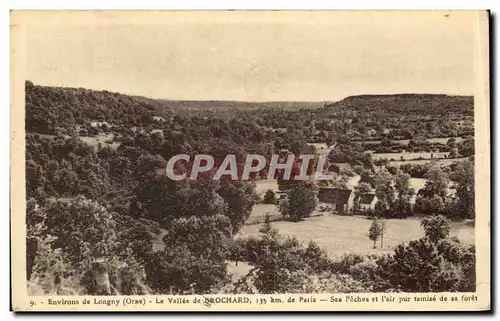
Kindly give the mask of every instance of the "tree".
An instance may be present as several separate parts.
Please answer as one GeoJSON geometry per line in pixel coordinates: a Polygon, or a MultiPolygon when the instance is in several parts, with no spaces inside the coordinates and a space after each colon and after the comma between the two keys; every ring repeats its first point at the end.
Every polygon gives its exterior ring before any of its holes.
{"type": "Polygon", "coordinates": [[[173,219],[166,233],[163,238],[163,241],[167,247],[178,245],[186,245],[189,250],[195,254],[207,254],[222,259],[225,257],[226,247],[224,243],[232,237],[232,228],[230,220],[225,215],[203,216],[194,216],[173,219]]]}
{"type": "Polygon", "coordinates": [[[395,181],[394,185],[395,191],[397,194],[397,198],[393,208],[394,210],[400,218],[404,218],[411,214],[411,202],[410,204],[411,199],[415,194],[415,190],[412,188],[410,188],[410,175],[402,173],[398,173],[395,177],[394,181],[395,181]]]}
{"type": "Polygon", "coordinates": [[[473,137],[469,137],[461,143],[458,147],[458,151],[463,157],[467,157],[475,154],[474,138],[473,137]]]}
{"type": "Polygon", "coordinates": [[[446,208],[449,203],[448,191],[449,179],[446,173],[439,167],[435,166],[430,168],[425,175],[428,180],[423,188],[419,190],[415,204],[415,210],[427,214],[440,213],[444,213],[446,208]]]}
{"type": "MultiPolygon", "coordinates": [[[[95,201],[80,196],[75,198],[50,198],[43,206],[31,205],[27,214],[28,232],[28,241],[36,239],[37,247],[32,264],[32,276],[46,293],[56,293],[63,294],[68,291],[63,289],[69,287],[78,294],[104,294],[109,295],[114,293],[129,294],[145,294],[147,290],[141,278],[142,265],[135,251],[137,245],[141,245],[143,253],[146,257],[151,246],[149,233],[145,238],[135,233],[124,233],[130,226],[126,225],[115,213],[109,213],[105,208],[95,201]]],[[[141,221],[134,221],[135,228],[140,228],[141,221]]]]}
{"type": "Polygon", "coordinates": [[[299,221],[306,217],[309,217],[314,210],[316,206],[317,202],[316,191],[314,185],[309,183],[299,183],[289,190],[287,194],[287,197],[280,202],[279,207],[281,214],[286,217],[295,222],[299,221]]]}
{"type": "Polygon", "coordinates": [[[182,182],[172,181],[162,174],[156,174],[157,168],[152,168],[140,181],[136,189],[136,196],[142,207],[147,217],[167,226],[170,220],[181,217],[200,216],[211,216],[221,214],[232,217],[237,229],[243,219],[238,215],[247,215],[251,209],[250,203],[247,203],[245,198],[231,198],[231,195],[237,194],[240,190],[229,185],[225,185],[222,191],[218,182],[207,177],[203,176],[194,181],[188,180],[182,182]],[[238,206],[242,204],[241,211],[229,211],[229,206],[225,199],[234,201],[231,204],[235,210],[238,206]],[[219,194],[224,194],[225,198],[219,194]],[[237,215],[231,216],[236,213],[237,215]]]}
{"type": "Polygon", "coordinates": [[[360,178],[359,183],[366,183],[370,184],[371,187],[375,188],[374,176],[372,172],[368,170],[363,169],[361,172],[360,174],[359,172],[360,178]]]}
{"type": "Polygon", "coordinates": [[[375,193],[378,201],[375,205],[375,211],[377,214],[377,216],[384,217],[392,217],[393,215],[391,209],[393,209],[396,198],[395,195],[395,190],[393,186],[392,179],[392,175],[385,169],[384,169],[377,172],[374,176],[375,193]]]}
{"type": "Polygon", "coordinates": [[[396,247],[394,254],[388,257],[382,257],[377,261],[378,269],[378,274],[381,280],[378,285],[378,291],[386,291],[391,290],[407,292],[429,292],[438,290],[434,286],[434,280],[438,277],[442,260],[435,246],[424,238],[419,240],[412,241],[407,245],[401,244],[396,247]]]}
{"type": "Polygon", "coordinates": [[[372,221],[372,223],[369,230],[369,234],[368,235],[369,239],[373,241],[373,247],[375,250],[376,246],[376,243],[379,238],[381,234],[381,227],[379,222],[377,218],[375,217],[372,221]]]}
{"type": "Polygon", "coordinates": [[[243,226],[246,221],[250,216],[253,206],[259,202],[259,198],[255,191],[255,183],[250,181],[232,181],[228,182],[221,182],[221,186],[217,191],[218,196],[222,197],[223,200],[227,207],[225,214],[230,220],[233,227],[233,234],[237,233],[243,226]]]}
{"type": "Polygon", "coordinates": [[[388,228],[387,223],[385,219],[381,219],[380,222],[380,233],[381,247],[383,250],[383,243],[384,235],[388,228]]]}
{"type": "Polygon", "coordinates": [[[475,191],[474,162],[469,160],[468,161],[459,163],[456,168],[453,174],[454,186],[452,187],[456,189],[456,202],[453,215],[460,218],[468,218],[472,219],[475,218],[475,191]]]}
{"type": "Polygon", "coordinates": [[[263,199],[263,203],[266,204],[276,204],[276,196],[274,191],[270,189],[268,189],[265,194],[263,199]]]}
{"type": "Polygon", "coordinates": [[[440,167],[436,166],[437,167],[432,167],[427,171],[426,175],[427,181],[423,189],[425,196],[430,198],[436,195],[440,196],[443,199],[447,198],[448,192],[449,179],[447,175],[440,167]]]}
{"type": "Polygon", "coordinates": [[[265,219],[263,226],[259,229],[259,232],[266,234],[269,234],[272,230],[271,222],[270,218],[270,214],[266,212],[265,219]]]}
{"type": "Polygon", "coordinates": [[[145,265],[146,273],[148,277],[148,283],[157,293],[186,294],[198,294],[209,293],[214,289],[223,286],[228,279],[226,259],[229,253],[231,243],[232,229],[230,220],[225,215],[217,215],[213,216],[192,216],[187,218],[183,217],[172,220],[167,232],[163,238],[165,249],[154,253],[145,265]]]}
{"type": "Polygon", "coordinates": [[[228,280],[227,269],[227,265],[224,260],[220,260],[209,255],[196,253],[191,251],[186,244],[177,244],[165,248],[165,250],[154,252],[151,257],[145,265],[148,285],[152,288],[153,293],[162,294],[174,294],[179,295],[211,293],[224,285],[228,280]]]}
{"type": "Polygon", "coordinates": [[[431,242],[436,243],[440,240],[448,237],[451,230],[451,221],[442,215],[435,215],[424,218],[421,223],[421,225],[424,229],[426,238],[431,242]]]}
{"type": "Polygon", "coordinates": [[[367,194],[371,192],[371,188],[370,184],[362,182],[359,182],[357,186],[355,186],[354,193],[355,196],[353,201],[355,210],[359,210],[360,206],[360,201],[362,196],[367,194]]]}
{"type": "Polygon", "coordinates": [[[429,292],[475,292],[475,246],[465,247],[449,238],[442,239],[435,243],[426,237],[404,244],[398,245],[392,255],[380,257],[377,261],[377,267],[374,291],[429,292]]]}
{"type": "Polygon", "coordinates": [[[82,196],[72,199],[50,199],[44,207],[36,211],[41,218],[42,214],[44,218],[43,222],[46,227],[45,234],[57,237],[53,244],[54,248],[62,248],[63,252],[67,254],[73,262],[83,262],[89,259],[89,257],[99,258],[106,257],[112,249],[109,240],[115,237],[115,221],[107,210],[98,203],[82,196]]]}
{"type": "Polygon", "coordinates": [[[26,188],[27,196],[30,197],[35,196],[38,188],[40,188],[43,184],[45,179],[44,178],[43,168],[32,160],[26,160],[26,188]]]}

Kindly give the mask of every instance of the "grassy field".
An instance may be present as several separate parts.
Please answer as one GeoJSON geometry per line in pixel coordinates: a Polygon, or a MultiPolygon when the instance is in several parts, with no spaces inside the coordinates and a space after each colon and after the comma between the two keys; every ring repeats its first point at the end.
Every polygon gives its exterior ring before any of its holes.
{"type": "Polygon", "coordinates": [[[424,187],[426,182],[427,182],[427,179],[423,178],[411,178],[410,177],[409,182],[410,187],[415,189],[415,192],[417,192],[422,188],[424,187]]]}
{"type": "Polygon", "coordinates": [[[436,143],[447,144],[448,140],[451,138],[455,138],[456,143],[459,143],[465,140],[464,139],[463,137],[447,137],[443,138],[431,138],[426,140],[432,143],[436,143]]]}
{"type": "MultiPolygon", "coordinates": [[[[462,137],[444,137],[440,138],[429,138],[425,140],[431,143],[437,143],[446,144],[450,138],[455,138],[456,142],[459,143],[463,141],[465,139],[462,137]]],[[[365,141],[355,142],[359,144],[372,145],[376,145],[381,143],[383,141],[379,140],[375,140],[371,141],[365,141]]],[[[404,139],[406,140],[391,140],[392,144],[408,145],[410,140],[408,139],[404,139]]]]}
{"type": "MultiPolygon", "coordinates": [[[[321,247],[325,249],[330,257],[338,257],[343,254],[351,252],[366,253],[378,253],[391,252],[397,244],[418,239],[424,235],[422,227],[420,226],[421,218],[410,218],[402,220],[394,219],[387,220],[388,229],[384,237],[384,247],[380,249],[380,241],[377,249],[372,249],[373,243],[367,236],[372,221],[363,217],[330,215],[325,214],[324,216],[320,216],[308,218],[300,222],[293,222],[281,221],[272,223],[273,227],[278,229],[282,235],[295,236],[301,242],[306,245],[311,240],[315,241],[321,247]]],[[[467,244],[474,244],[474,227],[467,226],[465,222],[454,223],[451,235],[459,238],[462,243],[467,244]]],[[[245,226],[236,237],[258,236],[261,224],[245,226]]]]}
{"type": "Polygon", "coordinates": [[[279,220],[283,217],[282,216],[279,211],[278,206],[270,204],[256,204],[253,208],[250,216],[246,224],[253,224],[260,223],[264,222],[267,212],[270,216],[271,221],[279,220]]]}
{"type": "Polygon", "coordinates": [[[238,262],[237,266],[235,261],[228,261],[228,271],[231,276],[232,282],[236,282],[237,281],[242,277],[248,274],[252,268],[252,266],[246,262],[238,262]]]}
{"type": "Polygon", "coordinates": [[[401,157],[403,157],[403,160],[411,160],[421,158],[425,159],[428,163],[431,159],[431,155],[434,158],[444,158],[448,156],[449,152],[404,152],[402,153],[372,153],[372,157],[374,160],[381,159],[386,159],[390,160],[393,159],[396,161],[401,160],[401,157]]]}
{"type": "MultiPolygon", "coordinates": [[[[420,165],[430,164],[431,162],[430,160],[426,159],[424,160],[416,160],[396,161],[391,161],[390,160],[389,165],[393,166],[398,167],[405,164],[420,165]]],[[[448,166],[456,162],[463,161],[467,159],[468,158],[451,158],[447,159],[439,159],[431,160],[442,166],[448,166]]]]}
{"type": "Polygon", "coordinates": [[[99,134],[94,137],[82,136],[80,136],[80,139],[87,144],[95,149],[97,149],[100,142],[103,147],[110,145],[111,148],[116,149],[120,144],[116,142],[112,142],[114,135],[112,134],[99,134]]]}

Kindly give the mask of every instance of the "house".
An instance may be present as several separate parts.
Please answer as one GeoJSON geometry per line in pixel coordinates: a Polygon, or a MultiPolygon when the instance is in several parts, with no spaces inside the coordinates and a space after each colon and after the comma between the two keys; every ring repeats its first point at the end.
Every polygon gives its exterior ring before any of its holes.
{"type": "Polygon", "coordinates": [[[360,196],[359,203],[359,210],[365,212],[371,209],[373,210],[374,204],[376,203],[375,200],[375,194],[371,193],[367,194],[364,194],[360,196]]]}
{"type": "Polygon", "coordinates": [[[335,204],[335,209],[340,213],[345,213],[348,209],[348,204],[350,196],[352,191],[349,189],[343,189],[331,187],[321,187],[318,192],[318,198],[320,202],[324,202],[328,203],[335,204]]]}

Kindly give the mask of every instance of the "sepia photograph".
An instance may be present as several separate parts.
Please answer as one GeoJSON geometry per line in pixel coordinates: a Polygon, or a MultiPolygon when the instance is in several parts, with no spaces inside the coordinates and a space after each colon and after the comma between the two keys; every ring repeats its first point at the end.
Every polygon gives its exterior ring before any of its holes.
{"type": "Polygon", "coordinates": [[[11,214],[14,310],[280,310],[486,310],[490,310],[490,191],[488,11],[480,11],[106,11],[12,11],[11,16],[12,83],[11,214]]]}

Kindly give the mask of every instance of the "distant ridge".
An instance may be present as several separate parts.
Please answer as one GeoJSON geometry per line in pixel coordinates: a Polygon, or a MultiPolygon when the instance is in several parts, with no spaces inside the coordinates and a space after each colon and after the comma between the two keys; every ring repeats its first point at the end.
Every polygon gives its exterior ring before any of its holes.
{"type": "Polygon", "coordinates": [[[397,94],[369,94],[357,95],[349,96],[341,100],[355,99],[358,98],[400,98],[404,99],[423,98],[433,98],[456,97],[470,97],[472,96],[460,95],[437,94],[419,93],[401,93],[397,94]]]}
{"type": "Polygon", "coordinates": [[[373,95],[362,95],[350,96],[334,103],[326,104],[324,110],[345,110],[363,113],[376,112],[380,115],[384,113],[398,113],[402,116],[409,113],[416,113],[429,116],[434,115],[449,115],[453,113],[463,113],[464,111],[469,115],[473,116],[474,112],[473,110],[474,102],[472,96],[466,96],[439,94],[375,94],[373,95]]]}
{"type": "Polygon", "coordinates": [[[316,108],[320,108],[326,106],[332,106],[344,102],[364,100],[393,99],[431,99],[462,98],[468,100],[472,100],[472,96],[440,94],[416,93],[380,94],[365,94],[348,96],[340,100],[322,101],[261,101],[222,100],[194,100],[160,99],[151,98],[139,95],[133,95],[120,93],[107,90],[95,90],[86,88],[46,86],[36,85],[27,80],[28,87],[34,86],[41,89],[45,88],[47,91],[70,92],[91,93],[114,96],[126,97],[152,103],[166,107],[177,108],[228,108],[232,107],[247,108],[276,108],[299,109],[303,108],[307,109],[316,108]]]}

